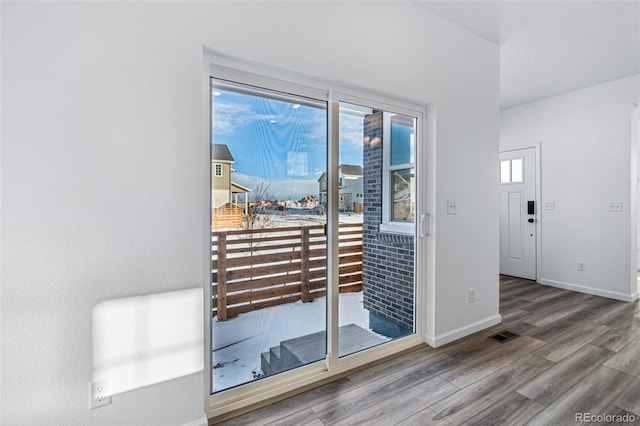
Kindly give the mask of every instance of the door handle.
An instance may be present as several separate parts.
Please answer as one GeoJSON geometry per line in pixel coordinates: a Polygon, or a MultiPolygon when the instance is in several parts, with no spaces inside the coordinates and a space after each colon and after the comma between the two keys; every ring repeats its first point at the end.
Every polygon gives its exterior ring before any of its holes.
{"type": "Polygon", "coordinates": [[[430,236],[430,226],[428,218],[431,215],[427,214],[422,214],[420,215],[419,224],[419,234],[420,238],[424,238],[426,236],[430,236]],[[424,230],[424,222],[426,217],[427,219],[427,230],[425,234],[424,230]]]}
{"type": "Polygon", "coordinates": [[[534,223],[535,220],[533,218],[529,218],[528,221],[530,223],[534,223]]]}

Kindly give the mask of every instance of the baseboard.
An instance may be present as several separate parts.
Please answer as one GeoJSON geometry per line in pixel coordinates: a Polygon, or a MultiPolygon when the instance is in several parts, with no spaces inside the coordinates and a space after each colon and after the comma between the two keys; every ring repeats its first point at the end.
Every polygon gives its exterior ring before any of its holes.
{"type": "Polygon", "coordinates": [[[182,425],[183,426],[208,426],[208,422],[206,418],[204,416],[202,419],[196,420],[192,422],[182,425]]]}
{"type": "Polygon", "coordinates": [[[472,334],[497,324],[501,323],[501,315],[496,315],[448,332],[438,336],[425,336],[425,342],[430,346],[435,348],[441,346],[472,334]]]}
{"type": "Polygon", "coordinates": [[[541,278],[537,282],[544,285],[579,292],[627,302],[632,302],[638,299],[638,292],[631,294],[627,294],[605,290],[563,282],[541,278]]]}

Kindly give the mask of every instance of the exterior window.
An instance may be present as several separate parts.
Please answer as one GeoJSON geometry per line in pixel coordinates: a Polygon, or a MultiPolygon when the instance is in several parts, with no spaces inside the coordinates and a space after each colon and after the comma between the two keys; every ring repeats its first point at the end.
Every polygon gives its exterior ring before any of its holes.
{"type": "Polygon", "coordinates": [[[392,198],[391,221],[408,221],[412,222],[414,218],[415,205],[414,201],[415,197],[413,193],[415,185],[415,177],[414,168],[391,171],[392,177],[392,198]]]}
{"type": "Polygon", "coordinates": [[[222,169],[222,164],[218,163],[216,163],[215,166],[215,176],[218,177],[222,177],[223,174],[222,169]]]}
{"type": "Polygon", "coordinates": [[[383,183],[385,205],[383,205],[383,222],[380,229],[387,232],[413,234],[414,230],[416,190],[415,167],[416,118],[409,116],[384,112],[383,120],[384,124],[384,162],[383,183]]]}

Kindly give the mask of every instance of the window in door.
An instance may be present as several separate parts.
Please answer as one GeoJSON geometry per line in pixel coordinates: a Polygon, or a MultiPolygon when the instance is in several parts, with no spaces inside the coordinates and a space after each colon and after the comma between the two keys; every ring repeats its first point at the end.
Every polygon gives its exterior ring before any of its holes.
{"type": "Polygon", "coordinates": [[[523,169],[523,158],[517,158],[513,159],[503,160],[500,163],[500,184],[517,183],[523,183],[524,170],[523,169]]]}

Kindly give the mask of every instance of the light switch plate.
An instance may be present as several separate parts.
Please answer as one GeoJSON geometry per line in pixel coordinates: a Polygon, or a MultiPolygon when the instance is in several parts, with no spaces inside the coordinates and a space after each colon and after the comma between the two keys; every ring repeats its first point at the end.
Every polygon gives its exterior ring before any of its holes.
{"type": "Polygon", "coordinates": [[[455,215],[456,213],[456,201],[452,200],[447,200],[447,214],[451,215],[455,215]]]}
{"type": "Polygon", "coordinates": [[[546,210],[555,210],[555,205],[554,201],[547,201],[543,203],[543,209],[546,210]]]}

